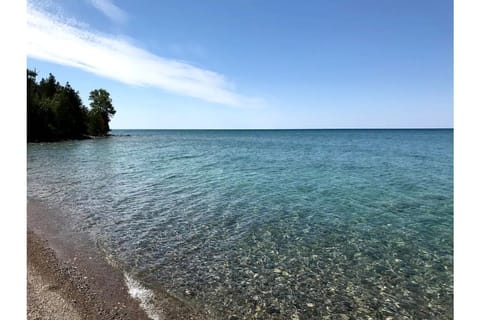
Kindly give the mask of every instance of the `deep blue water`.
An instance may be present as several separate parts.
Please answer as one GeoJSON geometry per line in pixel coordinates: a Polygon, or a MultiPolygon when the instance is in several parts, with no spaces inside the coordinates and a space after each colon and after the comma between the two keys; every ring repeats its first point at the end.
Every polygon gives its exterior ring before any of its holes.
{"type": "Polygon", "coordinates": [[[62,209],[76,227],[95,238],[100,248],[133,279],[154,292],[162,288],[186,302],[206,309],[218,318],[273,319],[387,319],[451,319],[453,307],[453,129],[437,130],[157,130],[112,131],[116,136],[105,139],[28,145],[28,196],[62,209]]]}

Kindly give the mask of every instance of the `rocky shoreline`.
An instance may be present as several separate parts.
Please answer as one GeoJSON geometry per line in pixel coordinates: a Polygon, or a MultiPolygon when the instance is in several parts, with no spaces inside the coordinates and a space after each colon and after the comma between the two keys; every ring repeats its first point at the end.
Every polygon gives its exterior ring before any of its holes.
{"type": "Polygon", "coordinates": [[[119,275],[114,273],[106,274],[92,274],[88,271],[89,267],[84,262],[85,257],[80,257],[76,259],[63,261],[58,258],[53,249],[49,247],[47,240],[43,239],[33,231],[29,230],[27,236],[27,319],[102,319],[140,319],[150,319],[140,307],[139,303],[128,295],[128,289],[119,275]]]}
{"type": "Polygon", "coordinates": [[[141,300],[142,288],[126,286],[126,275],[103,255],[87,235],[73,230],[65,215],[61,211],[49,207],[39,200],[28,199],[27,206],[27,320],[59,319],[88,320],[92,319],[107,320],[145,320],[149,319],[158,320],[188,320],[213,319],[217,318],[178,299],[160,288],[156,288],[155,293],[150,297],[148,306],[141,300]]]}

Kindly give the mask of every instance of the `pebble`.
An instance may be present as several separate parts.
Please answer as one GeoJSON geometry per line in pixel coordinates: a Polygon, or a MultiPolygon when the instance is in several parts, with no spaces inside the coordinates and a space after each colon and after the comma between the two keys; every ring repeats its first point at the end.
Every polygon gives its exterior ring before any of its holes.
{"type": "Polygon", "coordinates": [[[282,272],[281,269],[277,268],[275,268],[274,271],[274,273],[281,273],[282,272]]]}
{"type": "Polygon", "coordinates": [[[281,310],[280,309],[278,306],[270,306],[268,309],[268,313],[273,314],[279,314],[281,310]]]}
{"type": "Polygon", "coordinates": [[[314,304],[312,303],[307,303],[307,305],[306,303],[307,307],[312,308],[314,307],[314,304]]]}

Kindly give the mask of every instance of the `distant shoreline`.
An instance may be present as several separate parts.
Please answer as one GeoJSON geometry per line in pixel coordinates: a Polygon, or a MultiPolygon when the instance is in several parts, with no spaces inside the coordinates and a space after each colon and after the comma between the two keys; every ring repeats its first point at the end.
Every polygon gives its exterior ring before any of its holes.
{"type": "Polygon", "coordinates": [[[91,140],[100,139],[104,139],[115,135],[110,134],[106,134],[108,135],[101,136],[83,135],[85,136],[74,138],[57,139],[41,140],[37,140],[27,141],[27,143],[42,143],[57,142],[74,141],[91,140]]]}

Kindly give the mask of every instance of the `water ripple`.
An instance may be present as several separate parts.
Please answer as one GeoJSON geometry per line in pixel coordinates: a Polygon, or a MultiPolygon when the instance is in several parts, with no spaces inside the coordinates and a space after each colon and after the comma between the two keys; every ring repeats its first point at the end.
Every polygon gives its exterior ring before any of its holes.
{"type": "Polygon", "coordinates": [[[305,131],[128,131],[129,135],[100,140],[28,145],[28,196],[62,207],[76,228],[89,232],[110,257],[149,292],[164,290],[194,305],[201,305],[220,318],[305,319],[322,317],[326,319],[360,318],[453,319],[453,157],[452,130],[309,130],[305,131]]]}

